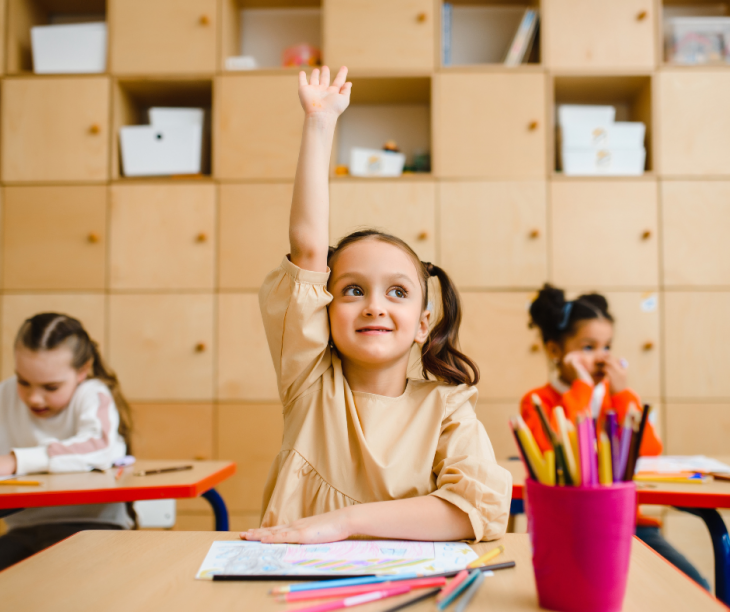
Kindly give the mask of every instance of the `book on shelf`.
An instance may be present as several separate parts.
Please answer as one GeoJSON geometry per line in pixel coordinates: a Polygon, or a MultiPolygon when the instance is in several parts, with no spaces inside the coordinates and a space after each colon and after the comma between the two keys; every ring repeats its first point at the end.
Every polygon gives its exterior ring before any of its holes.
{"type": "Polygon", "coordinates": [[[450,66],[452,61],[452,16],[453,8],[451,3],[444,2],[442,6],[442,66],[450,66]]]}
{"type": "Polygon", "coordinates": [[[524,15],[508,51],[505,59],[504,64],[508,66],[516,66],[528,60],[536,37],[539,16],[537,10],[533,9],[526,9],[524,15]]]}

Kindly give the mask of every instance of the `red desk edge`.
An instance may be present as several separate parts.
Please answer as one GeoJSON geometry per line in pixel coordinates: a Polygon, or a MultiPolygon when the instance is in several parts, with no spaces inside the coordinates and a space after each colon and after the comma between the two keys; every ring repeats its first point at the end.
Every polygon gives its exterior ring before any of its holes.
{"type": "Polygon", "coordinates": [[[136,487],[123,487],[104,489],[47,491],[31,491],[19,493],[0,495],[0,509],[30,508],[34,507],[114,503],[161,499],[173,499],[194,498],[209,490],[236,472],[236,465],[233,461],[221,469],[194,483],[190,484],[136,487]]]}

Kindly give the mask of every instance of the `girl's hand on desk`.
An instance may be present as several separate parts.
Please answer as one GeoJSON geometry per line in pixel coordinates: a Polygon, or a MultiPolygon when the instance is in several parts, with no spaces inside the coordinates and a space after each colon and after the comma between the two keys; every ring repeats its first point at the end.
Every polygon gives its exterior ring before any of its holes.
{"type": "Polygon", "coordinates": [[[17,466],[16,459],[14,453],[10,453],[5,455],[0,455],[0,475],[11,475],[15,473],[17,466]]]}
{"type": "Polygon", "coordinates": [[[612,396],[619,393],[627,388],[627,368],[621,364],[621,360],[611,355],[606,358],[605,365],[606,378],[609,383],[609,390],[612,396]]]}
{"type": "Polygon", "coordinates": [[[330,86],[330,70],[325,66],[321,69],[314,69],[311,74],[310,81],[308,82],[304,71],[299,73],[299,97],[306,116],[329,115],[335,119],[349,106],[351,83],[346,82],[347,68],[342,66],[334,80],[330,86]]]}
{"type": "Polygon", "coordinates": [[[267,528],[251,529],[240,534],[241,539],[260,541],[264,543],[287,543],[312,544],[338,541],[346,539],[351,535],[346,515],[341,509],[331,512],[297,520],[290,524],[267,528]]]}

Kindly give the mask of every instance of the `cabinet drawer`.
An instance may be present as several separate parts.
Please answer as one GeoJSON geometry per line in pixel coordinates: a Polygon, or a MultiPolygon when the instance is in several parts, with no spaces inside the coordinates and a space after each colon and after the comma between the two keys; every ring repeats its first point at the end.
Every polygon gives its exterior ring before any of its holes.
{"type": "Polygon", "coordinates": [[[554,0],[547,0],[543,9],[545,40],[544,45],[546,64],[555,69],[590,68],[631,68],[654,69],[656,62],[655,22],[653,0],[554,0]]]}
{"type": "Polygon", "coordinates": [[[546,383],[548,374],[546,358],[541,350],[536,331],[528,328],[528,305],[534,294],[522,292],[462,292],[463,320],[460,332],[460,341],[463,352],[477,363],[481,372],[479,387],[480,397],[484,398],[514,401],[516,406],[522,396],[531,389],[546,383]]]}
{"type": "Polygon", "coordinates": [[[220,206],[219,219],[219,287],[227,289],[258,289],[269,272],[278,266],[283,258],[289,251],[288,228],[293,186],[289,184],[224,184],[219,187],[220,206]]]}
{"type": "Polygon", "coordinates": [[[546,84],[544,74],[439,74],[434,77],[434,171],[437,176],[455,178],[481,177],[502,179],[527,178],[544,178],[546,174],[546,84]]]}
{"type": "Polygon", "coordinates": [[[139,185],[114,185],[111,189],[111,223],[110,284],[113,289],[212,289],[214,285],[215,235],[215,185],[177,184],[139,185]]]}
{"type": "Polygon", "coordinates": [[[547,277],[546,204],[546,184],[542,181],[525,182],[444,182],[439,185],[441,258],[444,268],[460,287],[538,287],[547,277]]]}
{"type": "Polygon", "coordinates": [[[108,360],[117,373],[128,399],[138,401],[210,400],[213,396],[213,335],[214,301],[212,295],[178,294],[159,294],[155,295],[113,295],[109,297],[109,343],[108,360]]]}
{"type": "Polygon", "coordinates": [[[23,290],[63,289],[76,290],[103,289],[105,285],[106,245],[106,186],[18,186],[4,188],[3,225],[3,285],[4,289],[23,290]]]}
{"type": "Polygon", "coordinates": [[[571,180],[551,182],[552,252],[553,278],[558,286],[595,289],[600,287],[649,288],[658,286],[657,187],[655,181],[603,181],[593,180],[577,181],[571,180]]]}
{"type": "Polygon", "coordinates": [[[216,68],[217,14],[217,0],[108,0],[108,22],[113,34],[110,38],[110,70],[116,74],[188,73],[214,72],[216,68]]]}
{"type": "Polygon", "coordinates": [[[54,181],[59,182],[84,181],[105,181],[108,177],[109,129],[109,79],[104,77],[92,78],[35,78],[6,79],[2,83],[2,179],[8,182],[54,181]]]}
{"type": "Polygon", "coordinates": [[[343,64],[351,70],[415,70],[432,71],[434,66],[435,6],[433,0],[324,0],[323,25],[325,62],[336,71],[343,64]]]}
{"type": "Polygon", "coordinates": [[[172,459],[193,460],[210,460],[214,459],[213,444],[214,412],[212,404],[132,404],[133,422],[132,451],[136,458],[154,460],[168,460],[172,459]]]}
{"type": "Polygon", "coordinates": [[[336,181],[330,185],[331,210],[330,217],[330,236],[332,244],[336,244],[342,237],[363,228],[376,228],[401,238],[414,250],[423,261],[435,261],[435,185],[429,181],[371,181],[336,181]]]}

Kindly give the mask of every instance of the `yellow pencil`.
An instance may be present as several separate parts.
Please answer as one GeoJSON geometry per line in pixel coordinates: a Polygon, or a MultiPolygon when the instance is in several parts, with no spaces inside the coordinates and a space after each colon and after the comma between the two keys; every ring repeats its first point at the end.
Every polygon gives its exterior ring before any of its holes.
{"type": "Polygon", "coordinates": [[[467,569],[473,569],[485,565],[490,561],[498,556],[504,552],[504,545],[499,545],[499,546],[491,550],[472,562],[467,566],[467,569]]]}
{"type": "Polygon", "coordinates": [[[0,485],[11,486],[40,486],[42,483],[38,481],[22,480],[0,480],[0,485]]]}
{"type": "Polygon", "coordinates": [[[558,435],[563,445],[564,453],[566,457],[567,465],[573,484],[580,485],[580,475],[577,466],[571,439],[569,435],[569,423],[566,418],[562,407],[558,406],[553,410],[558,426],[558,435]]]}
{"type": "Polygon", "coordinates": [[[599,480],[600,484],[608,486],[613,484],[611,448],[608,436],[603,430],[600,434],[598,442],[598,448],[599,480]]]}
{"type": "Polygon", "coordinates": [[[555,466],[555,454],[553,450],[548,450],[544,452],[545,464],[545,474],[546,480],[545,484],[547,484],[554,487],[556,483],[555,479],[556,475],[555,466]]]}
{"type": "Polygon", "coordinates": [[[582,481],[580,462],[580,457],[578,441],[576,428],[574,426],[572,422],[568,421],[567,425],[568,427],[568,434],[570,441],[570,446],[575,460],[576,470],[576,474],[573,480],[574,486],[580,486],[582,481]]]}
{"type": "Polygon", "coordinates": [[[658,475],[640,474],[636,474],[632,480],[643,482],[681,483],[682,484],[703,484],[706,480],[703,478],[685,478],[673,476],[665,477],[658,475]]]}
{"type": "Polygon", "coordinates": [[[539,481],[544,484],[548,484],[548,479],[546,471],[546,465],[545,460],[531,432],[522,418],[519,414],[516,418],[518,425],[517,434],[523,447],[527,459],[530,463],[539,481]]]}

